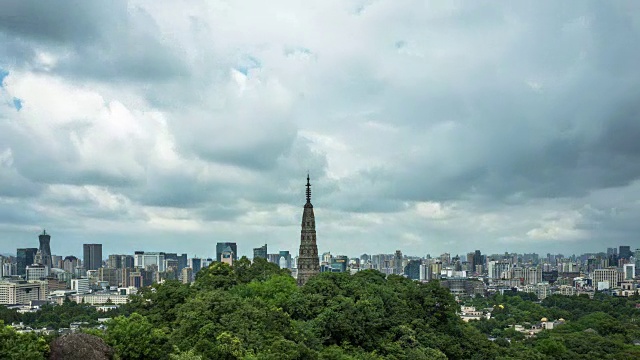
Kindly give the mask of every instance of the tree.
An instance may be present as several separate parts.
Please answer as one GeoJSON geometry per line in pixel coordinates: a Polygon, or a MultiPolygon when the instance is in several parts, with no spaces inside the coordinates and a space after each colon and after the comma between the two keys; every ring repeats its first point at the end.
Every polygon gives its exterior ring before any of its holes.
{"type": "Polygon", "coordinates": [[[147,318],[139,314],[135,313],[129,317],[119,316],[109,321],[105,338],[106,342],[114,348],[118,356],[123,359],[166,359],[171,351],[167,344],[168,337],[163,330],[156,328],[149,322],[147,318]]]}
{"type": "Polygon", "coordinates": [[[5,324],[0,320],[0,359],[17,360],[36,360],[45,359],[48,353],[49,348],[45,339],[36,335],[31,333],[27,334],[18,334],[13,328],[3,325],[5,324]]]}
{"type": "Polygon", "coordinates": [[[556,358],[557,359],[563,357],[567,353],[567,349],[562,342],[551,339],[543,339],[535,342],[535,349],[539,351],[539,352],[552,358],[556,358]]]}
{"type": "Polygon", "coordinates": [[[202,269],[197,273],[194,285],[197,290],[216,289],[226,290],[232,287],[238,283],[237,277],[232,268],[227,263],[214,262],[209,267],[202,269]]]}
{"type": "Polygon", "coordinates": [[[225,360],[234,360],[243,358],[244,352],[240,339],[227,332],[221,332],[216,338],[216,344],[214,349],[215,357],[216,359],[225,360]]]}
{"type": "Polygon", "coordinates": [[[202,356],[196,354],[194,350],[192,349],[188,351],[184,352],[182,352],[176,347],[174,347],[174,353],[170,354],[169,357],[170,360],[203,360],[202,356]]]}

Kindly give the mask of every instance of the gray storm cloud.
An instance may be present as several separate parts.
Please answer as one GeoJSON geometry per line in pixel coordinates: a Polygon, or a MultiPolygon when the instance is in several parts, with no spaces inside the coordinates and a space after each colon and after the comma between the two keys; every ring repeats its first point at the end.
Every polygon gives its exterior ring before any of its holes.
{"type": "Polygon", "coordinates": [[[114,252],[139,248],[211,254],[214,241],[237,241],[243,254],[268,241],[270,248],[295,250],[305,174],[311,172],[317,214],[320,249],[346,253],[405,251],[414,254],[474,251],[598,251],[613,243],[638,246],[636,218],[640,215],[640,69],[640,8],[636,2],[526,2],[510,3],[398,2],[380,1],[256,2],[196,2],[190,3],[119,1],[106,6],[80,1],[42,2],[4,1],[0,16],[0,154],[0,251],[15,251],[13,244],[31,241],[43,226],[65,242],[51,245],[58,253],[76,253],[87,236],[101,241],[114,252]]]}

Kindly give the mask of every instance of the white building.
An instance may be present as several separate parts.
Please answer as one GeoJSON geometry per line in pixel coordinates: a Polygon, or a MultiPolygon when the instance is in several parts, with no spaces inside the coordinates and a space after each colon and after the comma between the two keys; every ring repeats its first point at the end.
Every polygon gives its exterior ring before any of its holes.
{"type": "Polygon", "coordinates": [[[490,261],[488,265],[488,274],[489,278],[494,279],[506,279],[511,277],[511,264],[507,261],[490,261]]]}
{"type": "Polygon", "coordinates": [[[209,267],[210,264],[213,263],[213,260],[209,258],[202,258],[201,261],[201,269],[203,269],[209,267]]]}
{"type": "Polygon", "coordinates": [[[0,284],[0,304],[28,304],[32,300],[45,300],[46,296],[42,291],[42,287],[40,283],[16,282],[2,281],[0,284]]]}
{"type": "Polygon", "coordinates": [[[122,295],[118,293],[115,292],[111,293],[104,293],[82,294],[72,295],[72,300],[77,303],[83,303],[93,305],[102,305],[110,302],[116,305],[126,304],[129,300],[129,295],[122,295]]]}
{"type": "Polygon", "coordinates": [[[632,280],[635,276],[635,264],[625,264],[624,267],[624,280],[632,280]]]}
{"type": "Polygon", "coordinates": [[[598,285],[598,289],[602,290],[606,288],[611,288],[616,287],[618,283],[623,280],[621,278],[623,274],[619,272],[616,268],[611,267],[604,269],[597,269],[593,271],[592,278],[592,282],[594,286],[598,285]],[[608,282],[609,287],[604,287],[604,282],[608,282]],[[603,283],[603,287],[601,289],[599,283],[603,283]]]}
{"type": "Polygon", "coordinates": [[[26,267],[26,279],[27,281],[38,280],[45,278],[49,275],[49,268],[41,264],[33,264],[26,267]]]}
{"type": "Polygon", "coordinates": [[[565,285],[561,285],[558,290],[558,293],[561,295],[567,296],[571,296],[575,295],[575,289],[573,286],[565,285]]]}
{"type": "Polygon", "coordinates": [[[430,281],[432,277],[431,268],[429,264],[421,264],[420,267],[419,280],[422,281],[430,281]]]}
{"type": "Polygon", "coordinates": [[[545,299],[546,297],[550,295],[550,287],[548,283],[539,283],[534,285],[532,284],[525,285],[523,289],[524,292],[533,293],[541,300],[545,299]]]}
{"type": "Polygon", "coordinates": [[[134,257],[134,267],[139,268],[145,269],[149,266],[155,265],[160,273],[166,271],[165,253],[159,252],[148,252],[136,251],[134,257]]]}
{"type": "Polygon", "coordinates": [[[534,285],[540,283],[542,280],[542,273],[541,268],[537,267],[529,267],[524,270],[524,284],[527,285],[534,285]]]}
{"type": "Polygon", "coordinates": [[[89,292],[89,279],[87,278],[81,278],[79,279],[72,279],[71,282],[71,289],[76,291],[78,295],[79,294],[84,294],[89,292]]]}

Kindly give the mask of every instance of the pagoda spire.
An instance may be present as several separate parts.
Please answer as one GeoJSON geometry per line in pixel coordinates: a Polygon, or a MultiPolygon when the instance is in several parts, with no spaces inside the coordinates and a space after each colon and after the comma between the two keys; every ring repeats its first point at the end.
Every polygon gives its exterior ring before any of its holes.
{"type": "Polygon", "coordinates": [[[307,174],[306,197],[307,202],[304,206],[301,225],[300,245],[297,266],[297,281],[298,285],[303,285],[312,277],[320,272],[318,253],[316,240],[315,219],[313,207],[311,200],[310,178],[307,174]]]}
{"type": "Polygon", "coordinates": [[[306,193],[306,198],[307,204],[310,204],[311,194],[311,188],[309,173],[307,175],[306,193]]]}

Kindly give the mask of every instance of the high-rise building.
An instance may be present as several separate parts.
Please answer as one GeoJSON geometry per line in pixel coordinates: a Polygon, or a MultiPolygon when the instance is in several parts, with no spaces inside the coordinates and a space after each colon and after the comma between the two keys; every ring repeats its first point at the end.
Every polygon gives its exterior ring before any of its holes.
{"type": "Polygon", "coordinates": [[[640,275],[640,249],[636,249],[634,254],[635,262],[636,268],[635,266],[636,274],[636,275],[640,275]]]}
{"type": "Polygon", "coordinates": [[[542,271],[540,267],[534,266],[535,267],[531,267],[524,269],[524,285],[534,285],[540,283],[542,280],[542,271]]]}
{"type": "Polygon", "coordinates": [[[226,247],[230,247],[233,253],[233,257],[232,260],[235,261],[237,260],[237,244],[234,242],[218,242],[216,245],[216,261],[221,262],[222,260],[222,253],[225,249],[226,247]]]}
{"type": "Polygon", "coordinates": [[[421,261],[419,260],[410,260],[407,264],[404,269],[404,275],[410,279],[415,280],[420,280],[421,261]]]}
{"type": "Polygon", "coordinates": [[[108,255],[107,266],[109,268],[115,269],[119,269],[122,268],[122,264],[120,255],[112,254],[108,255]]]}
{"type": "Polygon", "coordinates": [[[236,257],[235,253],[231,247],[232,246],[226,246],[221,253],[219,262],[225,263],[231,266],[232,266],[234,262],[236,257]]]}
{"type": "Polygon", "coordinates": [[[33,264],[35,259],[36,254],[39,250],[36,248],[18,248],[17,251],[17,275],[25,276],[26,272],[26,267],[33,264]]]}
{"type": "Polygon", "coordinates": [[[430,264],[422,264],[420,265],[419,276],[419,280],[422,281],[430,281],[432,277],[431,266],[428,265],[430,264]]]}
{"type": "Polygon", "coordinates": [[[30,283],[23,281],[18,282],[10,281],[0,281],[0,304],[28,304],[32,300],[45,300],[46,296],[43,291],[41,284],[37,283],[30,283]]]}
{"type": "Polygon", "coordinates": [[[146,269],[150,267],[156,267],[157,271],[162,272],[166,271],[165,252],[153,252],[135,251],[134,256],[134,267],[139,268],[146,269]]]}
{"type": "Polygon", "coordinates": [[[313,206],[311,203],[311,186],[309,176],[307,176],[306,193],[306,203],[304,206],[301,228],[301,235],[298,261],[297,262],[297,281],[298,285],[303,285],[313,276],[319,273],[320,269],[316,239],[315,220],[313,206]]]}
{"type": "Polygon", "coordinates": [[[102,267],[102,244],[83,244],[83,257],[84,269],[87,271],[92,270],[96,270],[102,267]]]}
{"type": "Polygon", "coordinates": [[[58,255],[51,255],[52,263],[51,267],[56,268],[62,268],[62,263],[63,257],[58,255]]]}
{"type": "Polygon", "coordinates": [[[188,258],[186,253],[182,253],[184,254],[179,255],[177,261],[178,259],[178,271],[181,271],[188,266],[188,258]]]}
{"type": "Polygon", "coordinates": [[[347,256],[343,255],[338,255],[333,258],[332,259],[330,265],[333,270],[333,271],[340,272],[345,272],[347,271],[347,267],[349,260],[347,256]]]}
{"type": "Polygon", "coordinates": [[[115,269],[130,268],[134,268],[134,257],[131,255],[116,254],[112,254],[108,256],[107,267],[115,269]]]}
{"type": "Polygon", "coordinates": [[[593,271],[592,276],[592,282],[594,287],[599,290],[609,289],[615,287],[623,278],[624,274],[618,272],[617,268],[612,267],[608,268],[602,269],[597,269],[593,271]]]}
{"type": "Polygon", "coordinates": [[[261,247],[253,249],[253,257],[254,261],[256,258],[262,258],[267,259],[267,244],[266,244],[261,247]]]}
{"type": "Polygon", "coordinates": [[[119,286],[121,279],[118,268],[102,267],[98,269],[98,280],[100,281],[107,282],[111,286],[119,286]]]}
{"type": "Polygon", "coordinates": [[[193,271],[190,267],[186,267],[181,270],[181,280],[183,284],[188,284],[192,282],[193,275],[193,271]]]}
{"type": "MultiPolygon", "coordinates": [[[[201,269],[204,269],[210,266],[214,261],[213,259],[209,258],[202,258],[201,261],[201,269]]],[[[223,252],[224,254],[224,251],[223,252]]]]}
{"type": "Polygon", "coordinates": [[[289,252],[290,251],[280,251],[279,253],[280,257],[279,264],[280,268],[284,269],[288,269],[291,268],[291,256],[289,252]]]}
{"type": "Polygon", "coordinates": [[[177,261],[176,270],[179,274],[181,272],[183,268],[187,267],[188,257],[187,259],[187,254],[183,254],[179,255],[176,253],[165,253],[165,259],[166,261],[173,260],[177,261]]]}
{"type": "Polygon", "coordinates": [[[480,250],[475,250],[475,252],[473,254],[473,264],[472,268],[475,272],[476,267],[479,265],[484,265],[483,257],[480,250]]]}
{"type": "Polygon", "coordinates": [[[633,254],[630,248],[630,246],[619,246],[619,250],[618,255],[619,258],[623,258],[628,260],[633,254]]]}
{"type": "Polygon", "coordinates": [[[41,253],[42,259],[42,265],[48,268],[52,268],[52,263],[50,245],[51,236],[43,229],[43,233],[39,235],[39,249],[41,253]]]}
{"type": "Polygon", "coordinates": [[[79,295],[80,294],[88,293],[90,289],[89,283],[89,279],[87,278],[81,278],[79,279],[72,279],[71,282],[71,289],[76,291],[79,295]]]}
{"type": "Polygon", "coordinates": [[[402,275],[403,273],[403,263],[402,265],[403,260],[403,256],[401,250],[396,250],[393,260],[393,273],[398,275],[402,275]]]}
{"type": "Polygon", "coordinates": [[[26,267],[26,280],[28,281],[39,280],[46,278],[49,274],[49,268],[42,264],[33,264],[26,267]]]}
{"type": "Polygon", "coordinates": [[[624,280],[633,280],[635,276],[635,270],[636,272],[635,265],[636,264],[625,264],[624,267],[624,280]]]}
{"type": "MultiPolygon", "coordinates": [[[[489,278],[494,279],[505,279],[511,277],[511,262],[503,260],[499,260],[497,261],[490,261],[488,265],[488,274],[489,278]]],[[[541,271],[540,274],[541,276],[541,271]]]]}
{"type": "Polygon", "coordinates": [[[194,276],[195,275],[201,270],[202,264],[202,259],[198,258],[193,258],[189,259],[189,266],[192,270],[194,276]]]}
{"type": "Polygon", "coordinates": [[[267,254],[267,261],[275,264],[279,264],[280,256],[280,254],[267,254]]]}
{"type": "Polygon", "coordinates": [[[43,264],[43,261],[42,254],[40,250],[38,250],[35,255],[33,264],[37,264],[45,266],[43,264]]]}
{"type": "Polygon", "coordinates": [[[75,269],[80,265],[79,263],[79,259],[78,259],[74,256],[66,256],[63,261],[63,270],[67,272],[73,274],[75,273],[75,269]]]}
{"type": "Polygon", "coordinates": [[[137,269],[137,271],[131,272],[129,275],[129,286],[132,286],[136,288],[140,288],[144,286],[145,286],[145,270],[143,269],[137,269]]]}

